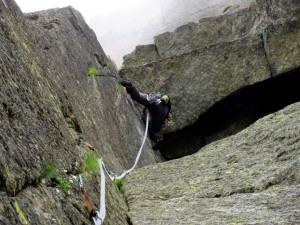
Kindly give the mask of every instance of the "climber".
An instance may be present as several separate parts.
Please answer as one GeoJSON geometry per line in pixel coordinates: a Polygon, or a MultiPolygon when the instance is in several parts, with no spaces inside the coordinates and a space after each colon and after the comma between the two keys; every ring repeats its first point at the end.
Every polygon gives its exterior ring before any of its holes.
{"type": "Polygon", "coordinates": [[[169,96],[158,92],[152,92],[148,94],[142,93],[135,88],[130,81],[121,80],[117,82],[125,88],[127,92],[133,100],[139,103],[145,107],[143,111],[143,115],[146,115],[149,111],[151,118],[151,124],[149,130],[149,135],[151,140],[155,143],[152,149],[157,150],[162,146],[163,140],[163,129],[165,126],[165,121],[167,118],[168,124],[172,123],[171,103],[169,96]]]}

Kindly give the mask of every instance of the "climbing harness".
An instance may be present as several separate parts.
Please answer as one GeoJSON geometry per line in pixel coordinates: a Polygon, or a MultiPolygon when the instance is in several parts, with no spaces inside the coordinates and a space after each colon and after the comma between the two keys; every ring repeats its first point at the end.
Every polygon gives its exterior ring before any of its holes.
{"type": "MultiPolygon", "coordinates": [[[[128,170],[124,171],[121,175],[117,176],[110,172],[106,167],[102,159],[99,159],[98,162],[100,169],[100,207],[98,211],[96,211],[95,216],[92,217],[93,221],[94,221],[95,225],[101,225],[104,220],[106,214],[105,201],[105,176],[104,171],[112,181],[123,178],[135,168],[138,162],[144,145],[146,140],[147,136],[149,121],[149,114],[147,114],[146,123],[146,125],[144,137],[140,148],[135,161],[134,165],[128,170]]],[[[90,207],[92,210],[91,212],[94,212],[92,206],[86,193],[84,191],[85,195],[83,196],[87,196],[85,198],[86,204],[90,214],[90,207]],[[88,201],[86,198],[87,197],[88,201]]],[[[80,189],[84,190],[83,184],[83,180],[80,174],[79,176],[79,181],[80,189]]],[[[96,150],[92,145],[88,144],[87,145],[91,150],[96,150]]]]}

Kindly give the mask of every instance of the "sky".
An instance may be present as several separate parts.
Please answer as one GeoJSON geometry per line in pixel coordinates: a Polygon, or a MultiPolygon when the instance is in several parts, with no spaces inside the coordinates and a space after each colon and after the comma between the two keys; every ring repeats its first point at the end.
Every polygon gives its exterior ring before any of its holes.
{"type": "Polygon", "coordinates": [[[15,0],[23,13],[33,12],[43,10],[54,8],[62,8],[70,5],[81,13],[90,27],[94,30],[100,43],[106,54],[110,56],[120,68],[123,56],[133,51],[136,45],[141,44],[148,44],[154,41],[152,39],[142,40],[139,39],[138,30],[142,31],[147,30],[146,26],[150,23],[158,23],[156,24],[149,24],[152,26],[159,26],[159,12],[160,14],[159,0],[15,0]]]}

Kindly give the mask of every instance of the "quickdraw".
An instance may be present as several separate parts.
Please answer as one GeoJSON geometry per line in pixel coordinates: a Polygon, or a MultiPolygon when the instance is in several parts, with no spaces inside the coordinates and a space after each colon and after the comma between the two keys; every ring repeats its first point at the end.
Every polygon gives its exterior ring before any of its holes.
{"type": "Polygon", "coordinates": [[[81,175],[79,175],[79,179],[80,191],[82,194],[84,198],[87,208],[88,212],[90,216],[91,217],[92,217],[96,216],[96,212],[93,207],[91,202],[87,194],[83,185],[83,180],[81,175]]]}

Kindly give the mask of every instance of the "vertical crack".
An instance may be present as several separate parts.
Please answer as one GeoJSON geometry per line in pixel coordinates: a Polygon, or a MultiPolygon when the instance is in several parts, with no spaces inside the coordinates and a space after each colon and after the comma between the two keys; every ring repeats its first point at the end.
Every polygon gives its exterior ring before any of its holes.
{"type": "Polygon", "coordinates": [[[160,60],[162,58],[160,54],[156,44],[154,44],[155,50],[157,54],[159,57],[160,60]]]}
{"type": "Polygon", "coordinates": [[[268,65],[270,72],[270,77],[273,77],[275,73],[271,65],[271,61],[269,51],[267,44],[267,37],[266,30],[264,30],[261,34],[262,41],[263,47],[265,54],[265,55],[268,65]]]}
{"type": "Polygon", "coordinates": [[[133,225],[133,222],[132,222],[130,217],[127,215],[127,219],[126,217],[128,225],[133,225]]]}

